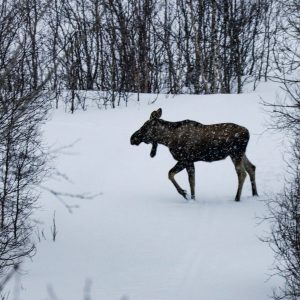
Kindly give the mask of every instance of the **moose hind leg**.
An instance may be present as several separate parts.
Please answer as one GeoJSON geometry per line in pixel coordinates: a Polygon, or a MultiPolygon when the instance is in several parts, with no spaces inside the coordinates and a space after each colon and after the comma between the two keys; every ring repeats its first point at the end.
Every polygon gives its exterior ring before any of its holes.
{"type": "Polygon", "coordinates": [[[252,164],[246,156],[245,154],[244,156],[244,165],[247,172],[249,174],[252,188],[252,195],[254,196],[258,196],[256,185],[255,174],[256,166],[252,164]]]}
{"type": "Polygon", "coordinates": [[[193,163],[190,164],[186,167],[188,175],[189,181],[191,192],[191,199],[195,200],[195,168],[193,163]]]}
{"type": "Polygon", "coordinates": [[[175,180],[175,175],[181,171],[186,167],[183,163],[179,162],[169,171],[168,176],[168,177],[174,185],[180,195],[181,194],[186,200],[187,198],[187,192],[181,188],[177,182],[175,180]]]}
{"type": "Polygon", "coordinates": [[[238,186],[237,193],[235,199],[235,201],[240,201],[241,194],[243,186],[246,176],[245,166],[244,165],[243,158],[235,159],[237,158],[232,158],[232,160],[235,166],[236,172],[238,176],[238,186]]]}

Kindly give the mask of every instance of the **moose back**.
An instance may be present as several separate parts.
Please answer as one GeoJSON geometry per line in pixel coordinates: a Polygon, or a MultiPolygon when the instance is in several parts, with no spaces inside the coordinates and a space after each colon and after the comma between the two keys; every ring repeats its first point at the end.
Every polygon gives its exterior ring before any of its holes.
{"type": "Polygon", "coordinates": [[[246,150],[250,135],[248,130],[244,127],[231,123],[225,123],[206,125],[193,121],[187,120],[176,122],[169,122],[161,119],[162,110],[161,108],[151,113],[150,119],[145,122],[143,126],[132,135],[130,141],[132,145],[138,145],[143,142],[152,145],[150,154],[153,158],[156,154],[158,144],[162,144],[168,147],[174,159],[178,161],[176,165],[170,170],[168,176],[180,195],[187,199],[187,192],[181,188],[175,180],[175,175],[184,169],[187,169],[191,192],[191,198],[195,200],[195,171],[194,162],[199,161],[211,162],[224,159],[229,156],[232,160],[238,177],[238,186],[235,201],[240,201],[242,189],[247,173],[249,174],[252,187],[252,192],[253,196],[258,196],[255,179],[255,167],[249,160],[246,155],[246,150]]]}

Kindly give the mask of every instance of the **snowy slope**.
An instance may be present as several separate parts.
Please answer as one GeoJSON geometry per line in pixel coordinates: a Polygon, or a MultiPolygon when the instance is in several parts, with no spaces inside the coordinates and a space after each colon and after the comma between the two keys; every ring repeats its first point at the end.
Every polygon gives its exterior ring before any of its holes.
{"type": "MultiPolygon", "coordinates": [[[[265,130],[268,117],[260,103],[260,98],[271,101],[275,96],[276,89],[272,86],[262,86],[254,93],[239,95],[224,95],[160,97],[154,104],[149,105],[154,96],[143,95],[144,100],[142,104],[129,103],[129,107],[112,110],[100,110],[92,109],[72,115],[57,110],[44,128],[46,141],[55,148],[70,144],[79,139],[72,148],[64,150],[70,154],[60,155],[56,162],[59,170],[67,174],[72,182],[50,180],[47,185],[59,190],[75,193],[87,192],[104,194],[91,200],[67,200],[71,204],[79,204],[80,208],[74,209],[71,215],[59,201],[45,192],[40,202],[41,208],[35,217],[43,221],[46,239],[38,243],[38,250],[34,259],[23,264],[25,275],[16,277],[15,284],[22,287],[18,298],[23,300],[54,299],[53,293],[59,299],[82,299],[89,289],[92,299],[105,300],[134,300],[267,300],[274,286],[278,283],[277,279],[268,280],[271,273],[273,255],[267,245],[258,240],[264,236],[268,227],[266,223],[261,224],[260,219],[266,212],[263,201],[270,193],[280,190],[283,181],[282,136],[265,130]],[[233,122],[247,127],[251,134],[247,155],[257,167],[257,182],[260,198],[252,198],[250,183],[247,177],[240,203],[233,202],[237,186],[237,177],[230,159],[212,163],[196,162],[196,201],[185,201],[177,192],[167,177],[168,171],[175,163],[167,148],[159,146],[155,159],[150,158],[150,146],[143,144],[138,147],[130,146],[129,139],[132,133],[140,127],[154,109],[163,108],[163,119],[171,121],[190,119],[204,123],[233,122]],[[50,228],[55,210],[58,231],[57,242],[51,242],[50,228]]],[[[178,182],[188,190],[187,175],[184,171],[177,176],[178,182]]]]}

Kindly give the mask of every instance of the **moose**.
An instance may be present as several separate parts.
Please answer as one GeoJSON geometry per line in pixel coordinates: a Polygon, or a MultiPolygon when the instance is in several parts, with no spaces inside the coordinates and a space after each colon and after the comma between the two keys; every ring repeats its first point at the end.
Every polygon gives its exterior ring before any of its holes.
{"type": "Polygon", "coordinates": [[[143,142],[147,144],[152,144],[150,155],[152,158],[156,155],[158,144],[164,145],[168,147],[174,159],[178,161],[174,167],[169,171],[168,176],[180,195],[188,199],[187,192],[181,188],[175,180],[175,175],[184,169],[187,170],[191,193],[191,199],[195,199],[195,171],[194,162],[201,161],[210,162],[222,160],[229,156],[234,164],[238,179],[238,186],[235,201],[240,201],[242,189],[247,173],[249,174],[252,187],[252,192],[253,196],[258,196],[255,178],[255,171],[256,167],[250,162],[245,153],[250,136],[249,132],[246,128],[233,123],[223,123],[208,125],[201,124],[195,121],[187,120],[176,122],[171,122],[161,119],[162,109],[151,112],[150,119],[145,122],[144,125],[131,136],[130,141],[132,145],[138,145],[143,142]]]}

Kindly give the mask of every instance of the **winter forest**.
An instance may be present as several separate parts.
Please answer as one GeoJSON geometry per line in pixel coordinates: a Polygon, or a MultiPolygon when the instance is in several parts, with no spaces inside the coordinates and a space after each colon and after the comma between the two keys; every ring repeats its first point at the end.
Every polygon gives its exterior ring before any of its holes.
{"type": "Polygon", "coordinates": [[[190,299],[235,300],[300,299],[300,4],[297,0],[21,0],[0,0],[0,299],[33,300],[41,299],[176,300],[190,299]],[[178,145],[182,135],[173,132],[188,120],[206,124],[227,124],[205,133],[194,129],[189,141],[206,140],[202,146],[192,150],[182,160],[175,155],[190,142],[181,144],[172,152],[169,140],[178,145]],[[155,123],[169,127],[164,137],[159,129],[150,134],[145,128],[155,123]],[[207,155],[194,159],[195,167],[190,162],[191,156],[196,156],[206,147],[207,155]],[[227,141],[221,146],[208,146],[218,144],[216,137],[225,135],[227,141]],[[240,125],[235,133],[231,123],[240,125]]]}

